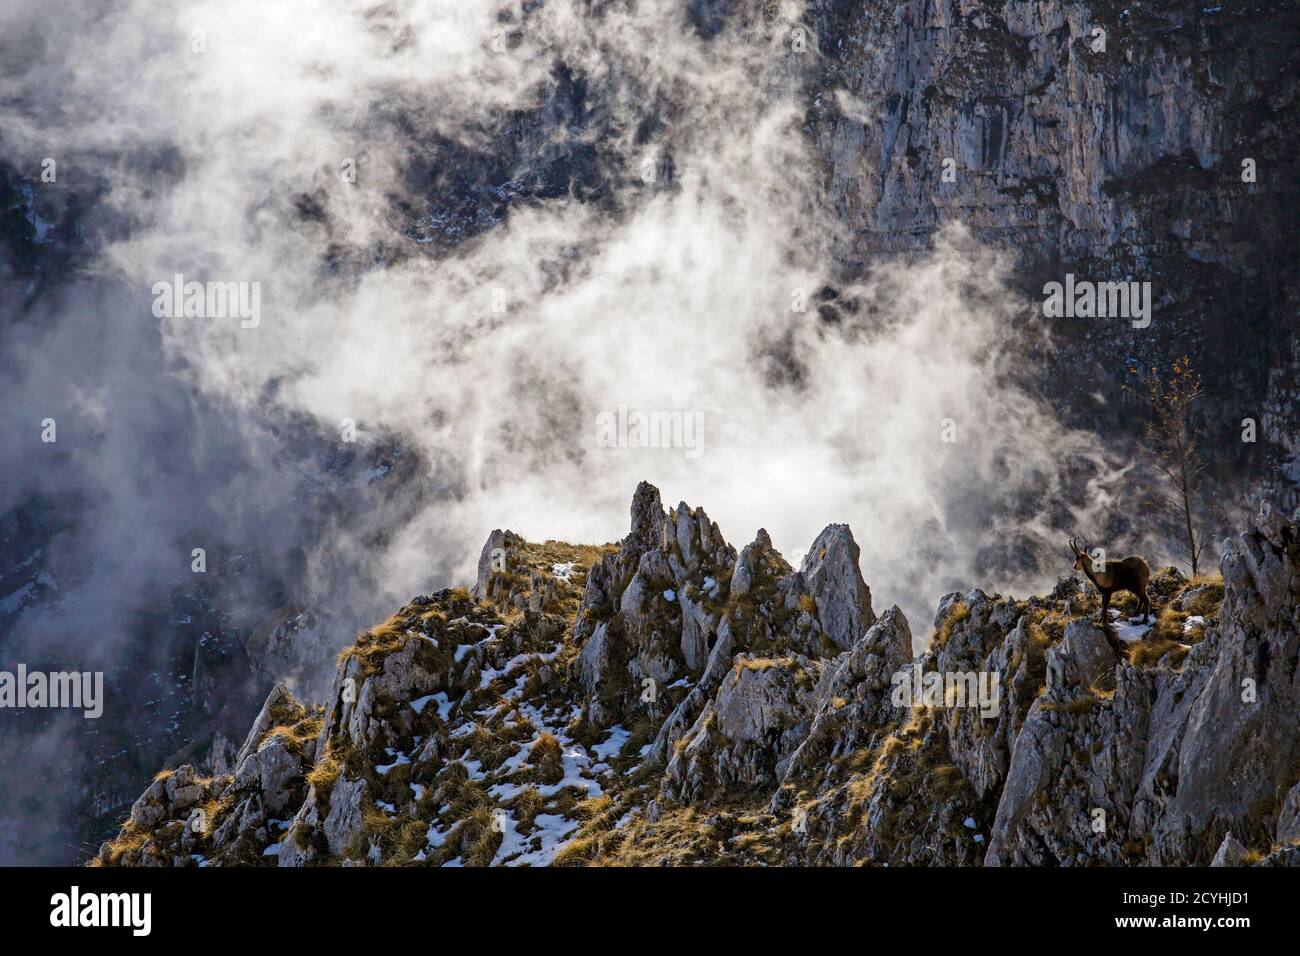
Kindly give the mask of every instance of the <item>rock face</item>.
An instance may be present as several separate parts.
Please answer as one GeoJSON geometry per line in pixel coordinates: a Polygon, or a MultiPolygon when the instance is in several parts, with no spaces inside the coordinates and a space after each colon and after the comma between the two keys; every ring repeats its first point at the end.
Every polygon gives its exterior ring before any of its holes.
{"type": "Polygon", "coordinates": [[[1257,529],[1242,536],[1240,549],[1222,559],[1225,595],[1219,618],[1176,671],[1158,669],[1152,676],[1121,669],[1113,697],[1093,696],[1080,688],[1051,688],[1032,707],[1021,733],[988,850],[989,864],[1086,861],[1208,864],[1228,837],[1255,847],[1269,846],[1287,826],[1286,800],[1298,777],[1300,695],[1295,662],[1300,640],[1300,557],[1294,524],[1275,523],[1267,532],[1257,529]],[[1061,807],[1072,825],[1070,838],[1060,837],[1061,807]],[[1066,786],[1077,778],[1084,786],[1066,786]]]}
{"type": "Polygon", "coordinates": [[[792,787],[827,763],[878,741],[884,730],[900,713],[891,700],[894,675],[911,665],[911,633],[906,618],[897,607],[891,607],[853,646],[849,652],[837,658],[831,668],[828,680],[819,684],[815,697],[815,714],[811,727],[793,755],[783,776],[783,783],[792,787]]]}
{"type": "MultiPolygon", "coordinates": [[[[837,123],[826,148],[833,162],[831,190],[844,204],[862,254],[913,248],[910,228],[935,227],[945,214],[972,215],[975,227],[989,237],[1040,247],[1062,246],[1062,259],[1117,245],[1141,260],[1165,237],[1142,235],[1127,204],[1107,184],[1144,171],[1166,158],[1190,154],[1194,164],[1208,171],[1231,157],[1231,134],[1223,111],[1226,90],[1197,79],[1197,68],[1210,68],[1227,52],[1206,42],[1206,31],[1229,24],[1198,16],[1198,8],[1146,14],[1080,2],[976,4],[952,0],[929,3],[912,0],[887,10],[869,3],[848,14],[847,49],[834,54],[847,86],[873,121],[837,123]]],[[[840,12],[828,4],[816,6],[828,20],[840,12]]]]}
{"type": "Polygon", "coordinates": [[[799,656],[770,660],[742,653],[735,656],[731,670],[720,683],[715,699],[706,701],[699,717],[679,740],[664,775],[663,792],[682,802],[694,802],[737,788],[771,787],[780,777],[792,752],[807,735],[812,716],[813,688],[819,681],[825,664],[799,656]]]}
{"type": "Polygon", "coordinates": [[[1300,129],[1300,13],[1291,5],[1254,12],[1186,0],[1144,6],[1091,2],[981,2],[937,0],[852,4],[815,0],[808,7],[817,49],[804,58],[813,105],[810,125],[825,168],[824,187],[843,227],[839,257],[850,277],[885,258],[923,251],[946,221],[962,221],[984,242],[1017,251],[1019,283],[1030,297],[1069,273],[1096,281],[1146,279],[1157,293],[1151,334],[1135,334],[1124,322],[1057,322],[1051,332],[1064,344],[1041,371],[1043,385],[1061,406],[1103,428],[1121,430],[1132,403],[1119,389],[1130,367],[1163,367],[1186,353],[1205,374],[1211,394],[1204,413],[1226,431],[1240,428],[1243,391],[1279,456],[1254,457],[1251,467],[1288,514],[1299,503],[1293,463],[1289,480],[1276,480],[1278,463],[1300,446],[1293,308],[1296,270],[1263,265],[1293,261],[1297,156],[1291,145],[1300,129]],[[1284,273],[1289,293],[1252,279],[1262,272],[1284,273]],[[1115,398],[1100,412],[1087,396],[1097,389],[1115,398]],[[1259,331],[1257,345],[1238,341],[1244,323],[1259,331]],[[1248,372],[1250,349],[1269,373],[1248,372]]]}
{"type": "Polygon", "coordinates": [[[1295,523],[1267,509],[1222,562],[1223,580],[1184,580],[1169,568],[1152,579],[1160,623],[1117,652],[1095,622],[1096,602],[1067,578],[1049,596],[1018,600],[971,589],[941,599],[926,652],[912,656],[912,627],[896,606],[875,617],[848,527],[829,525],[795,572],[761,531],[737,554],[700,508],[662,509],[657,490],[644,482],[636,491],[628,537],[605,548],[530,543],[506,530],[491,533],[475,588],[417,598],[342,654],[328,707],[309,713],[282,687],[271,692],[226,776],[202,780],[187,766],[159,779],[138,799],[120,837],[101,848],[100,864],[562,864],[583,862],[952,865],[1297,865],[1300,856],[1300,536],[1295,523]]]}

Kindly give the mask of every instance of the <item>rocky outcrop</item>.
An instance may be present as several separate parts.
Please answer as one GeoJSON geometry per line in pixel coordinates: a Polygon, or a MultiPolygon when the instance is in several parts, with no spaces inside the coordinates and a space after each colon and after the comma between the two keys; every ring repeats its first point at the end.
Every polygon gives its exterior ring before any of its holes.
{"type": "MultiPolygon", "coordinates": [[[[1221,613],[1177,669],[1159,668],[1153,674],[1121,668],[1113,695],[1052,686],[1032,708],[1018,741],[988,852],[988,863],[1129,862],[1208,864],[1229,835],[1254,847],[1270,847],[1285,813],[1287,795],[1300,776],[1300,740],[1296,720],[1300,705],[1296,667],[1300,597],[1300,560],[1294,523],[1279,523],[1242,535],[1240,549],[1223,558],[1224,598],[1221,613]]],[[[1105,657],[1099,647],[1085,655],[1093,660],[1105,657]]]]}
{"type": "Polygon", "coordinates": [[[719,583],[729,581],[736,553],[702,509],[692,510],[683,502],[673,512],[664,512],[657,489],[643,481],[632,498],[630,531],[618,549],[592,568],[575,624],[575,640],[583,646],[575,671],[588,699],[587,716],[594,725],[604,726],[625,718],[643,703],[650,714],[662,719],[669,696],[659,691],[679,681],[693,682],[703,670],[720,630],[719,583]]]}
{"type": "Polygon", "coordinates": [[[860,550],[847,525],[829,525],[813,543],[801,567],[802,584],[813,601],[824,633],[840,648],[849,649],[874,621],[870,592],[862,578],[859,568],[860,550]]]}
{"type": "Polygon", "coordinates": [[[812,716],[813,689],[819,681],[826,664],[800,656],[764,660],[745,653],[736,655],[714,698],[706,701],[699,717],[675,745],[675,751],[665,771],[662,787],[665,794],[682,802],[697,802],[732,789],[770,787],[780,778],[792,752],[806,736],[812,716]]]}
{"type": "Polygon", "coordinates": [[[894,676],[911,665],[911,631],[903,612],[895,606],[890,608],[853,646],[850,652],[837,658],[830,672],[830,679],[818,685],[815,697],[815,715],[808,733],[792,756],[782,779],[786,787],[794,787],[801,780],[813,775],[828,762],[873,745],[903,715],[903,710],[892,702],[894,676]]]}
{"type": "Polygon", "coordinates": [[[1020,600],[971,589],[941,599],[925,652],[913,657],[911,625],[896,606],[875,617],[848,527],[827,527],[797,572],[786,563],[763,530],[737,554],[699,508],[663,511],[655,488],[642,483],[633,499],[631,532],[618,546],[584,549],[494,532],[484,553],[503,547],[508,556],[481,570],[477,600],[463,589],[418,598],[341,655],[329,706],[313,717],[281,687],[271,692],[226,778],[199,780],[188,767],[154,783],[137,803],[120,839],[104,845],[101,863],[546,864],[609,861],[929,865],[1296,865],[1300,860],[1300,538],[1295,523],[1267,509],[1222,561],[1223,583],[1162,571],[1153,578],[1158,625],[1106,635],[1096,622],[1096,599],[1065,579],[1049,595],[1020,600]]]}
{"type": "Polygon", "coordinates": [[[1239,549],[1223,557],[1225,596],[1218,627],[1206,632],[1210,645],[1201,655],[1209,669],[1192,706],[1187,710],[1177,751],[1169,753],[1164,769],[1173,772],[1173,789],[1151,831],[1156,862],[1205,858],[1207,840],[1214,843],[1227,830],[1256,846],[1272,837],[1279,809],[1300,777],[1300,685],[1296,665],[1300,650],[1300,542],[1295,524],[1273,516],[1242,537],[1239,549]]]}
{"type": "Polygon", "coordinates": [[[619,549],[592,569],[575,627],[575,640],[581,644],[576,673],[588,700],[587,718],[600,727],[644,713],[669,728],[653,751],[662,761],[687,725],[699,717],[705,697],[714,691],[726,667],[710,667],[714,652],[724,664],[736,650],[762,652],[792,650],[816,658],[850,646],[874,619],[869,592],[858,567],[859,549],[846,525],[832,525],[818,536],[801,570],[795,573],[774,548],[763,529],[738,555],[704,512],[682,503],[666,514],[654,487],[642,482],[633,498],[631,530],[619,549]],[[693,688],[680,702],[658,692],[675,684],[693,688]]]}
{"type": "Polygon", "coordinates": [[[151,829],[163,820],[171,818],[193,806],[206,795],[207,789],[203,783],[197,781],[193,766],[185,765],[173,773],[159,776],[132,806],[129,819],[130,824],[140,829],[151,829]]]}
{"type": "Polygon", "coordinates": [[[300,805],[306,788],[305,777],[313,765],[319,716],[305,709],[283,685],[276,685],[266,700],[235,759],[235,772],[203,777],[190,764],[160,774],[136,802],[119,838],[103,843],[93,863],[99,865],[168,865],[251,864],[259,862],[267,846],[274,845],[287,825],[285,817],[300,805]]]}

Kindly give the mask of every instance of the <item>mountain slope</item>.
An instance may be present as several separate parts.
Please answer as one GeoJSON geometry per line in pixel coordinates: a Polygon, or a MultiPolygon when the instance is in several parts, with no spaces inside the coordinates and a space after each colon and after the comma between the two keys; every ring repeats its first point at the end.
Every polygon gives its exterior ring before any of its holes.
{"type": "Polygon", "coordinates": [[[857,568],[858,547],[846,525],[828,526],[795,571],[762,532],[737,554],[702,509],[663,510],[657,489],[643,482],[633,499],[631,533],[620,543],[597,548],[525,541],[509,532],[494,531],[484,546],[476,586],[417,598],[341,653],[328,707],[313,712],[276,687],[227,775],[199,780],[188,766],[162,775],[138,800],[119,837],[104,844],[94,862],[101,865],[364,864],[1127,864],[1300,863],[1300,543],[1295,524],[1265,513],[1222,561],[1223,579],[1185,580],[1171,568],[1152,579],[1157,619],[1150,629],[1116,620],[1114,633],[1129,646],[1120,662],[1095,623],[1096,598],[1065,578],[1050,595],[1019,601],[973,590],[942,599],[930,649],[912,659],[910,624],[896,607],[877,616],[857,568]]]}

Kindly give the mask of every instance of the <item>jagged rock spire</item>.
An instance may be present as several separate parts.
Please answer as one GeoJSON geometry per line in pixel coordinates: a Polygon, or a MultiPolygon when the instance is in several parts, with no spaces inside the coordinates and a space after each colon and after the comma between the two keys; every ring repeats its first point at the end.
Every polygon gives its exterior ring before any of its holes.
{"type": "Polygon", "coordinates": [[[841,648],[849,649],[875,621],[870,592],[859,570],[860,550],[847,524],[831,524],[819,534],[803,561],[801,571],[806,587],[816,604],[823,630],[831,640],[841,648]]]}
{"type": "Polygon", "coordinates": [[[631,524],[629,534],[624,540],[624,549],[638,553],[655,548],[665,548],[665,527],[666,519],[659,490],[655,485],[643,480],[638,484],[630,506],[631,524]]]}

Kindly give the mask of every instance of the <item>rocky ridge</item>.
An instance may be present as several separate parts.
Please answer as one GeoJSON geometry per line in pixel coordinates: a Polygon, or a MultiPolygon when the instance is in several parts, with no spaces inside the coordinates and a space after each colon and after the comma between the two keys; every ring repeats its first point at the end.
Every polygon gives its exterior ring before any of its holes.
{"type": "Polygon", "coordinates": [[[417,598],[341,653],[327,707],[310,711],[277,685],[227,773],[205,778],[186,765],[159,775],[92,862],[98,865],[535,865],[559,864],[1300,865],[1300,519],[1265,511],[1222,559],[1222,578],[1185,579],[1171,567],[1152,579],[1158,620],[1149,629],[1116,619],[1111,632],[1126,646],[1120,660],[1096,623],[1097,599],[1066,577],[1050,595],[1019,600],[973,589],[942,598],[927,651],[913,658],[911,625],[896,606],[877,616],[857,565],[858,547],[847,525],[829,525],[796,570],[774,549],[765,531],[737,552],[701,508],[663,509],[657,489],[642,482],[633,499],[628,537],[603,548],[528,542],[508,531],[494,531],[485,545],[475,586],[417,598]]]}

